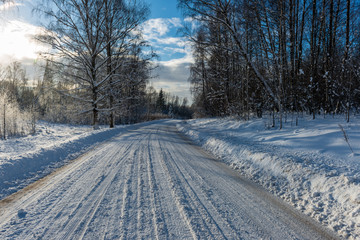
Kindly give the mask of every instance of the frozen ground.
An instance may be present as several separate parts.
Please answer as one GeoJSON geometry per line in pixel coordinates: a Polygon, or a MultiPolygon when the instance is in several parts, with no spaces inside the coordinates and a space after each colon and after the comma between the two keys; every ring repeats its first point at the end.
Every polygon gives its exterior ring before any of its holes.
{"type": "MultiPolygon", "coordinates": [[[[168,120],[130,126],[120,129],[90,133],[83,138],[78,138],[66,143],[68,147],[77,142],[91,142],[80,139],[101,139],[104,133],[108,137],[118,134],[102,144],[96,143],[96,147],[44,178],[28,186],[22,190],[0,201],[0,239],[332,239],[336,237],[309,218],[295,210],[257,185],[242,177],[238,173],[179,134],[175,127],[176,121],[168,120]]],[[[49,146],[49,152],[59,148],[67,155],[66,148],[61,144],[57,147],[49,146]]],[[[29,154],[28,161],[38,166],[39,158],[35,157],[31,160],[29,154]]]]}
{"type": "Polygon", "coordinates": [[[258,119],[245,122],[232,119],[206,119],[190,120],[177,125],[180,130],[207,150],[223,160],[248,178],[257,182],[276,195],[284,199],[295,207],[346,238],[351,239],[360,239],[360,120],[354,119],[348,124],[341,118],[334,119],[330,117],[324,119],[319,116],[317,120],[301,119],[298,127],[289,121],[282,130],[268,128],[270,120],[258,119]],[[339,124],[342,125],[349,138],[349,142],[354,152],[353,154],[345,141],[339,124]]]}

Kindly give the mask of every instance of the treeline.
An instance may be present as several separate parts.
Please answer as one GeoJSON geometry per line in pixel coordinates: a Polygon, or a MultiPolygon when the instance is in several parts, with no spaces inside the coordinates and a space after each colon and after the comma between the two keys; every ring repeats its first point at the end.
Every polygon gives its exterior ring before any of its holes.
{"type": "Polygon", "coordinates": [[[152,120],[166,118],[188,119],[192,118],[193,110],[188,106],[188,102],[187,98],[182,98],[163,91],[162,88],[158,93],[153,87],[149,87],[147,91],[146,98],[146,114],[144,117],[148,120],[152,120]]]}
{"type": "Polygon", "coordinates": [[[51,48],[47,51],[41,53],[42,74],[36,76],[30,83],[27,78],[25,70],[17,61],[6,68],[6,73],[0,80],[0,136],[4,137],[16,135],[24,135],[35,132],[35,125],[37,118],[59,123],[69,123],[92,124],[95,130],[99,124],[107,124],[113,128],[115,124],[132,123],[151,119],[150,115],[159,114],[168,117],[189,117],[191,114],[185,99],[181,104],[179,98],[174,97],[166,99],[167,94],[151,103],[155,91],[147,88],[147,83],[151,76],[151,72],[154,67],[151,61],[155,56],[147,42],[143,39],[140,25],[145,21],[149,13],[149,8],[142,1],[134,0],[89,0],[85,1],[75,0],[51,0],[43,2],[35,8],[35,12],[47,18],[47,25],[43,26],[44,31],[35,37],[38,42],[51,48]],[[159,107],[160,101],[163,106],[159,107]]]}
{"type": "MultiPolygon", "coordinates": [[[[188,105],[188,100],[170,94],[162,90],[158,91],[152,87],[147,86],[146,81],[136,84],[132,83],[137,79],[129,79],[129,81],[122,81],[120,90],[116,92],[117,96],[114,101],[114,110],[113,114],[115,124],[131,124],[146,121],[168,118],[191,118],[193,112],[188,105]]],[[[39,94],[39,99],[37,109],[39,119],[55,123],[88,124],[92,124],[93,117],[92,112],[83,112],[84,105],[74,100],[73,96],[67,95],[68,89],[72,86],[71,82],[59,81],[60,76],[56,76],[59,71],[53,71],[47,62],[44,72],[43,77],[38,81],[34,91],[39,94]]],[[[109,111],[99,111],[99,124],[107,124],[109,119],[109,111]]]]}
{"type": "MultiPolygon", "coordinates": [[[[38,107],[39,119],[51,122],[58,123],[85,124],[94,125],[94,119],[93,111],[89,111],[91,108],[91,102],[87,102],[82,97],[88,94],[85,90],[81,90],[74,87],[73,79],[68,79],[64,80],[62,71],[58,70],[57,67],[48,61],[45,66],[43,77],[38,81],[36,89],[39,93],[39,103],[38,107]]],[[[146,93],[146,84],[147,78],[135,78],[121,79],[116,88],[112,89],[113,93],[113,106],[110,110],[107,107],[109,103],[105,97],[97,102],[98,109],[96,124],[113,124],[112,127],[116,124],[134,123],[140,121],[143,113],[145,111],[144,104],[146,93]],[[112,114],[110,119],[110,113],[112,114]]],[[[126,74],[127,72],[122,73],[126,74]]]]}
{"type": "Polygon", "coordinates": [[[264,112],[273,112],[278,116],[281,129],[284,114],[306,112],[314,117],[319,113],[326,114],[346,113],[348,121],[352,112],[358,112],[360,103],[360,2],[353,0],[224,0],[217,1],[189,0],[178,0],[179,4],[191,25],[185,30],[193,44],[195,62],[192,66],[190,79],[194,96],[194,103],[197,107],[197,114],[216,116],[237,115],[247,118],[252,114],[261,117],[264,112]]]}
{"type": "MultiPolygon", "coordinates": [[[[49,61],[41,66],[33,67],[38,70],[33,74],[34,79],[29,79],[24,66],[18,62],[13,62],[8,66],[0,67],[0,139],[5,139],[14,136],[23,136],[36,133],[36,124],[38,120],[42,120],[53,123],[80,124],[89,125],[93,123],[93,116],[91,112],[84,112],[84,104],[80,101],[74,100],[74,96],[68,94],[73,87],[72,81],[63,81],[61,71],[58,71],[55,66],[49,61]]],[[[170,94],[162,90],[157,91],[152,87],[147,87],[145,80],[142,85],[132,84],[136,79],[121,82],[121,90],[117,91],[117,97],[114,101],[114,124],[128,124],[159,119],[170,118],[176,118],[180,119],[191,118],[193,113],[192,109],[188,105],[188,100],[170,94]]],[[[109,111],[99,111],[99,124],[105,125],[109,123],[109,111]]]]}
{"type": "Polygon", "coordinates": [[[81,114],[82,105],[80,105],[69,96],[62,94],[62,91],[67,89],[71,86],[63,82],[55,80],[55,75],[50,68],[49,62],[44,69],[39,66],[34,66],[35,73],[33,79],[29,79],[24,66],[19,62],[15,61],[4,67],[0,66],[0,138],[4,139],[15,136],[23,136],[36,133],[36,124],[38,120],[44,120],[56,123],[67,123],[90,124],[90,118],[81,114]]]}

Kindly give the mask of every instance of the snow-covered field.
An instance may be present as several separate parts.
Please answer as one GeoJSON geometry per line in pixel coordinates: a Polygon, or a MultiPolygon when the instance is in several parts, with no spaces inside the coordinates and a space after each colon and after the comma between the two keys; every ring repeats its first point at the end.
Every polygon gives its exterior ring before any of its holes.
{"type": "Polygon", "coordinates": [[[44,122],[39,122],[37,126],[37,133],[26,137],[12,138],[5,141],[0,140],[0,199],[22,188],[32,182],[48,174],[54,170],[79,156],[98,144],[127,129],[123,127],[119,127],[111,130],[105,126],[94,132],[90,126],[76,126],[57,124],[51,124],[44,122]]]}
{"type": "Polygon", "coordinates": [[[180,130],[207,150],[223,160],[249,178],[259,183],[273,193],[344,237],[350,239],[360,239],[360,119],[352,119],[350,123],[346,123],[343,118],[319,118],[315,120],[300,119],[299,127],[290,122],[286,123],[284,129],[269,129],[269,119],[257,119],[246,122],[232,119],[204,119],[190,120],[177,125],[180,130]],[[353,153],[344,139],[344,135],[339,125],[340,123],[348,137],[353,153]]]}

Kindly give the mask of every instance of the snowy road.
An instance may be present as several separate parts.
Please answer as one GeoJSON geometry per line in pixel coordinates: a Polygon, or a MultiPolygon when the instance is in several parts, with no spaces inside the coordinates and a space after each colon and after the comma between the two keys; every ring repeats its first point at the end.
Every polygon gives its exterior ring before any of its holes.
{"type": "Polygon", "coordinates": [[[179,135],[173,121],[162,121],[147,125],[141,125],[137,128],[112,139],[80,157],[80,158],[50,175],[0,202],[0,239],[216,239],[333,239],[332,235],[316,225],[312,221],[293,210],[254,184],[242,178],[234,171],[179,135]]]}

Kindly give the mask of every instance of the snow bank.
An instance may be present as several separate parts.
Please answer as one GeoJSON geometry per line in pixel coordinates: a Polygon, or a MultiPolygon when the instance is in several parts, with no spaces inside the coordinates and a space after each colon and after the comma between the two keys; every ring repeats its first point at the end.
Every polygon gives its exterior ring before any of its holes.
{"type": "Polygon", "coordinates": [[[355,119],[347,125],[342,119],[330,119],[304,120],[303,118],[297,128],[290,123],[285,124],[285,128],[281,130],[269,129],[266,120],[253,120],[245,122],[229,119],[208,119],[190,120],[178,125],[179,130],[183,132],[203,147],[223,160],[249,178],[257,182],[276,195],[282,198],[300,210],[314,218],[324,225],[332,229],[342,236],[349,239],[360,239],[360,121],[355,119]],[[353,154],[344,139],[343,133],[339,126],[339,122],[343,126],[349,138],[349,142],[354,152],[353,154]]]}
{"type": "Polygon", "coordinates": [[[0,141],[0,199],[22,188],[32,182],[50,173],[54,169],[63,165],[69,161],[74,159],[98,144],[128,129],[123,127],[118,127],[114,129],[104,128],[94,131],[90,126],[74,126],[57,124],[51,125],[41,121],[37,127],[37,134],[21,138],[14,138],[4,141],[0,141]]]}

